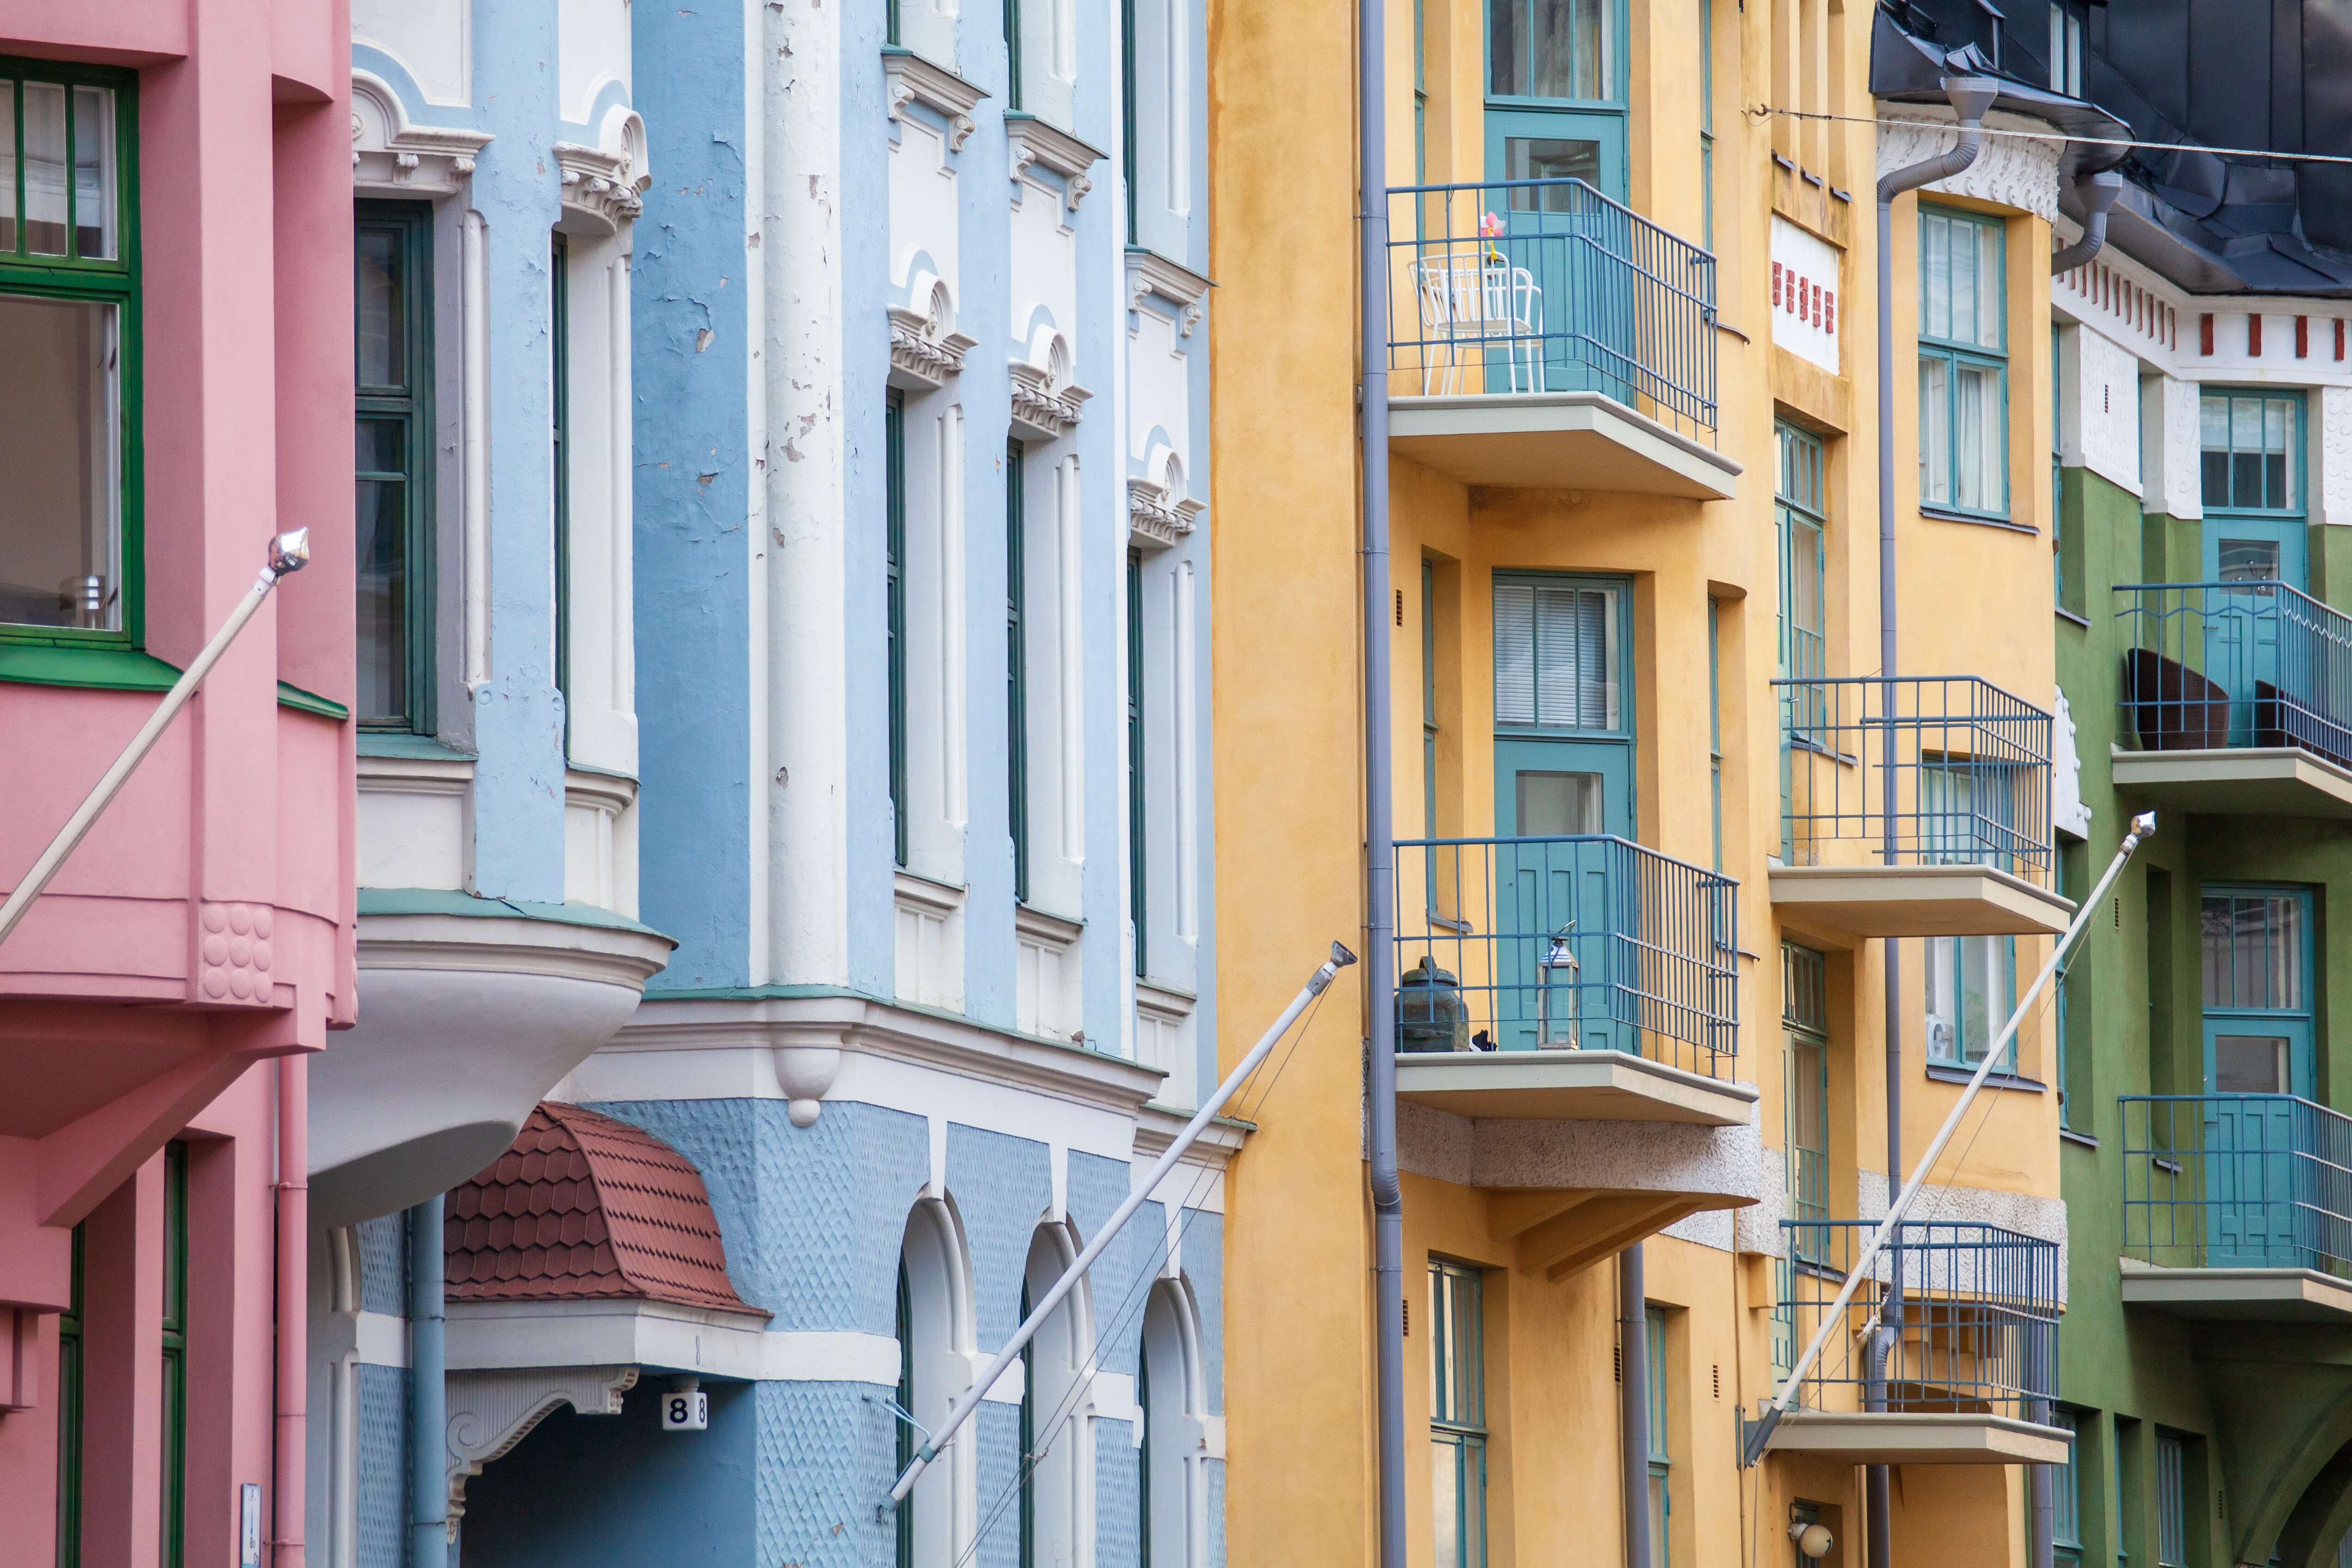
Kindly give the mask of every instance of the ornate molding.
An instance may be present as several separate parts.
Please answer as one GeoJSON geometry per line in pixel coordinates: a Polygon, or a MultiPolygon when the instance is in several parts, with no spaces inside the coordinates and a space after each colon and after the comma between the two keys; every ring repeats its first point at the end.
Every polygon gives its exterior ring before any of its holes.
{"type": "Polygon", "coordinates": [[[952,293],[944,280],[929,272],[921,272],[909,281],[908,304],[887,307],[891,327],[891,384],[906,391],[936,391],[961,370],[966,354],[978,340],[955,329],[952,293]]]}
{"type": "Polygon", "coordinates": [[[396,92],[380,78],[356,69],[352,76],[352,120],[353,184],[362,192],[389,191],[405,194],[435,195],[456,193],[474,170],[477,154],[493,139],[489,132],[411,124],[396,92]]]}
{"type": "Polygon", "coordinates": [[[906,107],[916,103],[939,115],[947,124],[947,145],[950,152],[959,152],[977,126],[970,112],[988,93],[947,68],[906,49],[892,47],[883,50],[883,65],[887,85],[887,118],[894,121],[903,120],[906,107]]]}
{"type": "MultiPolygon", "coordinates": [[[[1966,195],[2053,220],[2057,216],[2058,171],[2063,144],[2010,137],[1987,137],[1976,161],[1958,177],[1927,185],[1925,191],[1966,195]]],[[[1912,124],[1888,124],[1887,120],[1953,123],[1955,117],[1948,106],[1880,102],[1877,132],[1877,173],[1882,174],[1938,154],[1951,146],[1954,137],[1948,131],[1912,124]]],[[[1988,127],[2047,133],[2049,127],[2036,119],[2003,112],[1988,116],[1988,127]]]]}
{"type": "Polygon", "coordinates": [[[642,194],[650,185],[650,173],[635,167],[635,162],[626,152],[617,153],[581,144],[559,141],[551,147],[560,172],[562,204],[568,211],[583,214],[615,231],[642,213],[642,194]]]}
{"type": "Polygon", "coordinates": [[[457,1521],[463,1516],[465,1483],[490,1462],[511,1451],[542,1418],[562,1405],[570,1405],[582,1415],[616,1416],[622,1412],[624,1394],[636,1384],[640,1369],[635,1365],[455,1371],[447,1374],[447,1452],[450,1538],[456,1540],[457,1521]]]}
{"type": "Polygon", "coordinates": [[[1193,531],[1196,516],[1205,508],[1203,503],[1186,496],[1171,497],[1165,486],[1150,479],[1139,476],[1128,480],[1130,543],[1145,549],[1156,549],[1172,547],[1193,531]]]}
{"type": "Polygon", "coordinates": [[[1081,420],[1083,403],[1092,396],[1088,391],[1068,383],[1056,388],[1050,372],[1028,361],[1011,361],[1011,419],[1017,433],[1035,441],[1053,441],[1070,433],[1081,420]]]}
{"type": "Polygon", "coordinates": [[[1190,337],[1203,319],[1206,297],[1212,285],[1210,279],[1151,251],[1130,246],[1126,253],[1126,280],[1129,310],[1139,310],[1154,295],[1168,302],[1178,317],[1180,336],[1190,337]]]}
{"type": "Polygon", "coordinates": [[[197,962],[193,999],[206,1004],[268,1007],[275,998],[272,974],[275,910],[268,904],[203,902],[198,908],[197,962]]]}
{"type": "Polygon", "coordinates": [[[1009,177],[1017,188],[1034,164],[1064,177],[1063,201],[1068,209],[1075,212],[1093,184],[1087,171],[1108,154],[1029,113],[1014,111],[1005,114],[1010,162],[1009,177]]]}

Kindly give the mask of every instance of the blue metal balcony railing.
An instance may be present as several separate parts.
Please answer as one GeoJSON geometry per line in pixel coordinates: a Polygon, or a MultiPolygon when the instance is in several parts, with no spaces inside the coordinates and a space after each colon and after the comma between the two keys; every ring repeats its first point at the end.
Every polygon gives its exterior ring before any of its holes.
{"type": "Polygon", "coordinates": [[[1615,836],[1399,841],[1397,845],[1396,939],[1400,1051],[1580,1049],[1625,1051],[1714,1078],[1734,1054],[1737,1036],[1736,882],[1615,836]]]}
{"type": "Polygon", "coordinates": [[[1788,865],[1824,864],[1881,852],[1890,823],[1898,864],[1983,864],[2042,883],[2050,869],[2049,714],[1976,676],[1820,678],[1774,681],[1781,715],[1782,858],[1788,865]]]}
{"type": "Polygon", "coordinates": [[[2172,1268],[2304,1268],[2352,1280],[2352,1118],[2295,1095],[2246,1094],[2123,1097],[2125,1256],[2172,1268]]]}
{"type": "MultiPolygon", "coordinates": [[[[2057,1324],[2061,1308],[2059,1249],[2053,1242],[1986,1224],[1905,1220],[1893,1242],[1876,1257],[1799,1392],[1803,1407],[1835,1410],[1862,1409],[1874,1396],[1890,1411],[1979,1413],[2031,1420],[2035,1402],[2054,1396],[2057,1387],[2057,1324]],[[1885,1340],[1884,1364],[1874,1362],[1874,1340],[1885,1340]]],[[[1776,1357],[1784,1368],[1815,1334],[1878,1224],[1867,1220],[1782,1221],[1790,1261],[1783,1264],[1775,1326],[1776,1357]]]]}
{"type": "Polygon", "coordinates": [[[1407,378],[1395,391],[1437,395],[1596,391],[1690,437],[1713,444],[1717,430],[1716,259],[1711,254],[1642,217],[1579,179],[1549,179],[1391,188],[1391,370],[1407,378]]]}
{"type": "Polygon", "coordinates": [[[2122,585],[2116,589],[2118,618],[2129,622],[2131,641],[2121,674],[2121,732],[2144,751],[2235,747],[2296,747],[2352,769],[2352,618],[2280,581],[2122,585]]]}

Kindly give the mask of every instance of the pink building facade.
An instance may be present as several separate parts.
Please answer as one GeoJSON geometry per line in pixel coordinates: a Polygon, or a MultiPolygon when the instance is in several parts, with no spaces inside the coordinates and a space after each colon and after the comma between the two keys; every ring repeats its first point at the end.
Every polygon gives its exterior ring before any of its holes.
{"type": "Polygon", "coordinates": [[[86,1563],[239,1564],[257,1508],[260,1562],[300,1563],[306,1059],[354,1018],[352,264],[349,23],[345,0],[0,0],[0,460],[13,477],[0,492],[0,888],[26,867],[257,578],[273,533],[308,527],[312,564],[278,590],[0,952],[0,1568],[86,1563]]]}

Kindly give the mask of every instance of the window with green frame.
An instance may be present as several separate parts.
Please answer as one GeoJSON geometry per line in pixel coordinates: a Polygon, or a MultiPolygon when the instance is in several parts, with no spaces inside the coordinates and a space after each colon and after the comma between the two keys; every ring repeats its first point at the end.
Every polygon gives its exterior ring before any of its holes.
{"type": "MultiPolygon", "coordinates": [[[[903,1474],[916,1453],[915,1434],[911,1415],[915,1397],[912,1298],[908,1265],[902,1249],[897,1273],[895,1329],[899,1349],[899,1370],[893,1422],[896,1474],[903,1474]]],[[[895,1568],[914,1568],[912,1494],[898,1502],[895,1511],[895,1568]]]]}
{"type": "Polygon", "coordinates": [[[1618,102],[1622,93],[1617,49],[1618,0],[1489,0],[1489,48],[1488,97],[1618,102]]]}
{"type": "Polygon", "coordinates": [[[2188,1440],[2179,1435],[2161,1430],[2157,1434],[2155,1448],[2157,1483],[2158,1519],[2156,1563],[2158,1568],[2188,1568],[2188,1509],[2187,1504],[2188,1440]]]}
{"type": "Polygon", "coordinates": [[[0,360],[9,370],[0,392],[0,463],[8,474],[5,527],[0,527],[0,635],[57,645],[136,646],[143,637],[140,413],[140,264],[137,212],[136,78],[129,71],[0,58],[0,360]]]}
{"type": "Polygon", "coordinates": [[[1138,244],[1138,189],[1140,172],[1139,145],[1139,93],[1136,0],[1120,0],[1121,64],[1122,174],[1125,196],[1125,243],[1131,247],[1138,244]]]}
{"type": "Polygon", "coordinates": [[[1486,1434],[1483,1393],[1483,1276],[1474,1268],[1433,1258],[1429,1266],[1431,1300],[1433,1520],[1436,1568],[1484,1568],[1486,1559],[1485,1504],[1486,1434]]]}
{"type": "Polygon", "coordinates": [[[2063,556],[2063,386],[2062,342],[2063,327],[2053,321],[2050,334],[2050,358],[2053,398],[2051,426],[2051,536],[2053,605],[2063,609],[2068,606],[2063,556]]]}
{"type": "Polygon", "coordinates": [[[2004,232],[2000,220],[1923,204],[1919,210],[1918,434],[1919,497],[1921,506],[1997,518],[2008,513],[2004,232]]]}
{"type": "Polygon", "coordinates": [[[166,1145],[163,1156],[163,1307],[161,1327],[162,1386],[160,1398],[162,1481],[160,1498],[159,1568],[184,1568],[184,1543],[187,1374],[188,1145],[176,1139],[166,1145]]]}
{"type": "Polygon", "coordinates": [[[1017,440],[1008,440],[1005,455],[1008,822],[1013,850],[1015,899],[1025,904],[1029,895],[1028,765],[1025,594],[1026,581],[1024,445],[1017,440]]]}
{"type": "Polygon", "coordinates": [[[1647,1364],[1648,1491],[1653,1568],[1670,1568],[1671,1490],[1671,1458],[1669,1450],[1668,1416],[1669,1407],[1664,1312],[1656,1307],[1646,1307],[1644,1317],[1645,1342],[1647,1364]]]}
{"type": "Polygon", "coordinates": [[[553,528],[553,650],[556,686],[564,702],[566,751],[569,755],[571,695],[570,616],[570,530],[568,453],[570,346],[569,338],[569,244],[567,235],[558,231],[551,235],[551,462],[553,528]]]}
{"type": "Polygon", "coordinates": [[[2081,1495],[2079,1467],[2079,1426],[2077,1413],[2064,1406],[2053,1406],[2049,1422],[2071,1435],[2065,1461],[2052,1468],[2053,1562],[2062,1568],[2077,1568],[2082,1560],[2081,1495]]]}
{"type": "Polygon", "coordinates": [[[1778,476],[1775,494],[1780,572],[1778,659],[1780,675],[1791,679],[1818,679],[1825,674],[1825,551],[1824,450],[1820,437],[1785,422],[1777,422],[1778,476]]]}
{"type": "MultiPolygon", "coordinates": [[[[2010,936],[1934,936],[1927,940],[1927,1059],[1930,1064],[1974,1070],[1983,1060],[1993,1038],[2015,1005],[2015,938],[2010,936]]],[[[2013,1075],[2017,1070],[2017,1046],[2012,1036],[1994,1071],[2013,1075]]]]}
{"type": "Polygon", "coordinates": [[[1149,1368],[1151,1358],[1148,1345],[1139,1348],[1136,1367],[1138,1482],[1137,1486],[1138,1568],[1151,1568],[1154,1528],[1153,1501],[1154,1478],[1152,1443],[1152,1400],[1149,1368]]]}
{"type": "Polygon", "coordinates": [[[1003,26],[1008,65],[1006,110],[1018,113],[1023,108],[1024,37],[1023,0],[1003,0],[1003,26]]]}
{"type": "Polygon", "coordinates": [[[1147,794],[1143,632],[1143,570],[1140,551],[1129,551],[1126,588],[1127,628],[1127,692],[1129,917],[1133,927],[1133,972],[1139,977],[1148,976],[1148,798],[1147,794]]]}
{"type": "Polygon", "coordinates": [[[362,201],[354,204],[356,456],[354,559],[357,600],[358,716],[364,728],[419,733],[433,731],[433,582],[432,214],[425,203],[362,201]]]}
{"type": "Polygon", "coordinates": [[[1712,34],[1714,15],[1712,0],[1698,0],[1698,26],[1700,65],[1700,117],[1699,138],[1703,247],[1714,249],[1714,141],[1713,104],[1714,82],[1712,34]]]}
{"type": "Polygon", "coordinates": [[[84,1325],[85,1228],[78,1224],[71,1231],[68,1305],[58,1322],[57,1508],[57,1568],[80,1568],[84,1463],[84,1401],[85,1392],[84,1325]]]}
{"type": "Polygon", "coordinates": [[[895,862],[903,869],[908,862],[909,830],[906,583],[906,469],[903,395],[894,390],[887,395],[885,415],[886,505],[886,648],[887,702],[888,785],[893,818],[895,862]]]}
{"type": "MultiPolygon", "coordinates": [[[[1826,1221],[1829,1218],[1829,1164],[1828,1050],[1825,956],[1815,950],[1783,942],[1783,1020],[1788,1077],[1785,1146],[1788,1218],[1799,1221],[1826,1221]]],[[[1822,1227],[1797,1231],[1799,1252],[1811,1261],[1826,1261],[1827,1238],[1822,1227]]]]}

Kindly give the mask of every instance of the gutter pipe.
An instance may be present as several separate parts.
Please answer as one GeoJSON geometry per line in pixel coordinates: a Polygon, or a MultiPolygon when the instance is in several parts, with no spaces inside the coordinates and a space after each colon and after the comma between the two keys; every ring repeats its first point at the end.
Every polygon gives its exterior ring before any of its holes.
{"type": "Polygon", "coordinates": [[[444,1195],[436,1195],[407,1210],[409,1250],[411,1348],[410,1451],[411,1460],[411,1568],[445,1568],[449,1561],[445,1309],[444,1195]]]}
{"type": "Polygon", "coordinates": [[[2122,174],[2111,169],[2076,177],[2073,187],[2084,211],[2083,232],[2078,241],[2055,252],[2051,258],[2052,276],[2063,275],[2093,260],[2104,249],[2109,213],[2123,191],[2122,174]]]}
{"type": "Polygon", "coordinates": [[[308,1278],[308,1054],[297,1053],[278,1058],[276,1067],[278,1134],[276,1197],[275,1363],[276,1424],[274,1466],[274,1568],[305,1568],[308,1278]]]}
{"type": "MultiPolygon", "coordinates": [[[[1958,140],[1945,152],[1884,174],[1876,186],[1877,442],[1881,669],[1884,685],[1882,852],[1885,864],[1896,864],[1897,770],[1895,733],[1898,609],[1895,486],[1892,208],[1897,195],[1967,171],[1980,153],[1982,119],[1998,96],[1998,83],[1984,78],[1947,78],[1940,83],[1958,117],[1958,140]]],[[[1886,1177],[1891,1206],[1902,1172],[1902,1001],[1898,944],[1889,938],[1883,956],[1886,1177]]],[[[1873,1464],[1865,1470],[1867,1568],[1892,1568],[1890,1468],[1873,1464]]],[[[1885,1362],[1903,1322],[1899,1280],[1869,1345],[1865,1409],[1885,1409],[1885,1362]]]]}
{"type": "Polygon", "coordinates": [[[1649,1424],[1649,1379],[1645,1276],[1643,1247],[1637,1242],[1620,1252],[1618,1274],[1621,1374],[1621,1476],[1626,1568],[1654,1568],[1654,1545],[1651,1539],[1647,1470],[1652,1444],[1649,1424]]]}
{"type": "Polygon", "coordinates": [[[1394,883],[1391,645],[1387,612],[1390,592],[1389,304],[1384,0],[1357,0],[1360,477],[1366,865],[1367,1141],[1373,1211],[1379,1568],[1407,1568],[1405,1489],[1402,1205],[1396,1127],[1394,883]]]}

